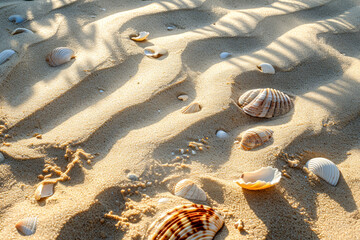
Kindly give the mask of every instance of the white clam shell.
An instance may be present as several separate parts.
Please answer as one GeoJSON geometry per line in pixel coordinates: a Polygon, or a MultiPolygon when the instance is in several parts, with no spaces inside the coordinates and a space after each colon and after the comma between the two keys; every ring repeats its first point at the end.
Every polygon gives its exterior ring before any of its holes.
{"type": "Polygon", "coordinates": [[[200,111],[202,107],[201,106],[199,103],[192,103],[187,106],[181,109],[181,112],[184,114],[188,114],[198,112],[200,111]]]}
{"type": "Polygon", "coordinates": [[[189,98],[188,95],[184,94],[180,95],[177,97],[177,98],[182,101],[185,101],[189,98]]]}
{"type": "Polygon", "coordinates": [[[16,223],[16,225],[15,226],[18,231],[24,235],[31,235],[35,233],[36,232],[37,218],[38,217],[29,217],[25,218],[16,223]]]}
{"type": "Polygon", "coordinates": [[[243,188],[245,188],[251,190],[260,190],[271,187],[280,182],[281,177],[281,173],[278,169],[270,167],[264,167],[252,172],[247,172],[243,173],[240,179],[233,181],[243,188]]]}
{"type": "Polygon", "coordinates": [[[266,74],[275,74],[275,70],[273,66],[271,64],[267,63],[262,63],[258,65],[257,68],[262,72],[266,74]]]}
{"type": "Polygon", "coordinates": [[[149,35],[151,33],[144,31],[140,32],[139,33],[137,36],[131,37],[132,40],[137,41],[142,41],[146,40],[146,39],[149,35]]]}
{"type": "Polygon", "coordinates": [[[51,53],[47,55],[46,60],[50,66],[54,66],[53,67],[61,65],[68,62],[72,59],[75,58],[75,54],[73,50],[69,48],[65,47],[58,47],[51,51],[51,53]]]}
{"type": "Polygon", "coordinates": [[[7,60],[14,54],[15,54],[15,51],[11,49],[9,49],[2,51],[0,54],[0,65],[4,63],[7,60]]]}
{"type": "Polygon", "coordinates": [[[152,46],[150,47],[146,47],[144,50],[144,54],[149,57],[157,58],[161,56],[166,54],[167,52],[167,50],[161,47],[156,46],[152,46]]]}
{"type": "Polygon", "coordinates": [[[10,21],[16,23],[16,24],[21,23],[25,21],[25,18],[20,15],[12,15],[7,19],[10,21]]]}
{"type": "Polygon", "coordinates": [[[216,136],[219,138],[224,139],[229,137],[229,134],[226,132],[222,130],[218,130],[216,133],[216,136]]]}
{"type": "Polygon", "coordinates": [[[338,182],[340,176],[340,172],[335,164],[331,161],[325,158],[318,157],[320,158],[315,158],[311,159],[306,163],[306,167],[312,172],[323,179],[330,184],[334,186],[336,186],[338,182]]]}
{"type": "Polygon", "coordinates": [[[195,184],[196,183],[189,179],[186,179],[182,180],[176,184],[174,192],[176,196],[179,196],[187,199],[192,200],[206,201],[207,197],[205,192],[195,184]]]}
{"type": "Polygon", "coordinates": [[[221,54],[219,55],[221,59],[224,59],[232,55],[230,54],[232,53],[226,52],[221,52],[223,53],[219,53],[221,54]]]}
{"type": "Polygon", "coordinates": [[[34,33],[30,30],[25,28],[16,28],[15,30],[11,32],[11,35],[15,35],[21,33],[28,33],[32,34],[34,33]]]}
{"type": "Polygon", "coordinates": [[[34,195],[35,199],[39,201],[40,200],[43,198],[48,197],[53,195],[54,185],[53,183],[40,183],[36,190],[34,195]]]}

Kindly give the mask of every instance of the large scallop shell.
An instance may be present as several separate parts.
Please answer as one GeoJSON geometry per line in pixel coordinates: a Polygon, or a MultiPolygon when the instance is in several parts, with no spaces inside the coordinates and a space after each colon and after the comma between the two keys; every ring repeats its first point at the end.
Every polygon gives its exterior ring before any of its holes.
{"type": "Polygon", "coordinates": [[[167,50],[163,48],[156,46],[152,46],[150,47],[146,47],[144,50],[144,54],[149,57],[157,58],[161,56],[166,54],[167,52],[167,50]]]}
{"type": "Polygon", "coordinates": [[[2,51],[0,54],[0,65],[4,63],[7,60],[14,54],[15,54],[15,51],[11,49],[9,49],[2,51]]]}
{"type": "Polygon", "coordinates": [[[148,240],[172,240],[176,239],[183,240],[208,240],[213,239],[216,234],[222,227],[224,223],[223,217],[213,209],[208,206],[193,204],[177,206],[163,215],[155,222],[150,226],[149,231],[148,240]]]}
{"type": "Polygon", "coordinates": [[[135,36],[131,36],[131,39],[135,41],[142,41],[146,40],[147,36],[148,37],[150,33],[149,32],[141,31],[143,32],[138,32],[140,33],[135,36]]]}
{"type": "Polygon", "coordinates": [[[198,103],[192,103],[187,106],[181,109],[181,112],[184,114],[188,114],[198,112],[201,110],[201,105],[198,103]]]}
{"type": "Polygon", "coordinates": [[[34,33],[30,30],[25,28],[16,28],[15,30],[11,32],[11,35],[15,35],[21,33],[28,33],[32,34],[34,33]]]}
{"type": "Polygon", "coordinates": [[[186,179],[182,180],[176,184],[174,192],[176,196],[179,196],[187,199],[192,200],[206,201],[207,197],[205,192],[195,184],[196,183],[189,179],[186,179]]]}
{"type": "Polygon", "coordinates": [[[267,88],[265,89],[258,89],[250,90],[246,92],[240,97],[238,102],[241,109],[247,114],[251,116],[258,117],[262,117],[269,118],[278,116],[286,113],[290,111],[293,106],[293,102],[288,95],[276,89],[267,88]]]}
{"type": "Polygon", "coordinates": [[[11,22],[17,23],[15,24],[21,23],[25,21],[25,18],[20,15],[12,15],[7,19],[11,22]]]}
{"type": "Polygon", "coordinates": [[[271,187],[276,184],[280,182],[281,177],[281,173],[276,168],[268,167],[264,167],[252,172],[247,172],[243,173],[240,179],[235,181],[238,185],[244,188],[251,190],[259,190],[271,187]]]}
{"type": "Polygon", "coordinates": [[[48,197],[53,195],[54,184],[52,183],[40,183],[35,192],[34,196],[36,200],[41,200],[43,198],[48,197]]]}
{"type": "Polygon", "coordinates": [[[334,186],[336,186],[338,182],[340,176],[340,172],[335,164],[331,161],[325,158],[319,158],[321,157],[317,158],[314,158],[310,160],[306,163],[306,167],[312,172],[323,179],[330,184],[334,186]]]}
{"type": "Polygon", "coordinates": [[[25,218],[16,223],[16,225],[15,226],[18,231],[24,235],[31,235],[35,233],[36,232],[37,218],[38,217],[29,217],[25,218]]]}
{"type": "Polygon", "coordinates": [[[273,132],[271,129],[263,128],[252,128],[242,133],[238,138],[240,142],[240,147],[245,150],[250,150],[259,146],[263,145],[263,144],[271,139],[273,132]]]}
{"type": "Polygon", "coordinates": [[[262,72],[268,74],[275,74],[275,70],[273,66],[271,64],[267,63],[262,63],[258,65],[257,64],[257,68],[262,72]]]}
{"type": "Polygon", "coordinates": [[[55,67],[70,61],[71,59],[75,58],[75,55],[73,50],[69,48],[65,47],[58,47],[51,51],[51,53],[47,55],[46,60],[50,66],[51,66],[55,67]]]}

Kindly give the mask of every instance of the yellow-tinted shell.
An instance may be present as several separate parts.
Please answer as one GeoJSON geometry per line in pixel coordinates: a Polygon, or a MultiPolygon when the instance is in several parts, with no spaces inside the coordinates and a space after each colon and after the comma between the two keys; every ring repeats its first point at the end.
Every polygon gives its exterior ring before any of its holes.
{"type": "Polygon", "coordinates": [[[54,185],[53,183],[40,183],[35,192],[34,196],[36,200],[41,200],[43,198],[48,197],[53,195],[53,191],[54,185]]]}
{"type": "Polygon", "coordinates": [[[239,140],[241,148],[245,150],[250,150],[252,149],[260,146],[271,139],[273,132],[271,129],[261,128],[253,128],[244,132],[239,136],[237,140],[239,140]]]}
{"type": "Polygon", "coordinates": [[[281,173],[276,168],[268,167],[264,167],[260,169],[252,172],[247,172],[243,173],[240,179],[235,181],[233,181],[243,188],[245,188],[251,190],[260,190],[265,189],[271,187],[280,182],[281,177],[281,173]]]}
{"type": "Polygon", "coordinates": [[[131,39],[134,41],[140,41],[138,42],[142,41],[146,40],[146,39],[149,35],[151,33],[143,31],[142,32],[138,32],[140,33],[135,36],[131,36],[131,39]]]}
{"type": "Polygon", "coordinates": [[[198,112],[201,110],[201,105],[198,103],[192,103],[187,106],[183,108],[182,108],[181,112],[185,114],[188,114],[198,112]]]}
{"type": "Polygon", "coordinates": [[[206,201],[207,197],[206,198],[206,193],[193,182],[192,180],[188,179],[184,179],[176,184],[174,192],[176,196],[179,196],[187,199],[192,200],[206,201]]]}

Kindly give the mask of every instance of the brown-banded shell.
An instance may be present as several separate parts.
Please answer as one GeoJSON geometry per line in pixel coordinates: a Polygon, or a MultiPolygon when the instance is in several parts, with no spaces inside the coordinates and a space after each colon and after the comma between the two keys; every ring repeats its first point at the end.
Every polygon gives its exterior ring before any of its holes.
{"type": "Polygon", "coordinates": [[[18,231],[24,235],[31,235],[35,233],[36,232],[37,218],[38,217],[29,217],[25,218],[16,223],[16,225],[15,226],[18,231]]]}
{"type": "Polygon", "coordinates": [[[155,222],[150,227],[148,233],[148,240],[168,240],[172,239],[193,240],[201,240],[212,239],[222,227],[224,223],[223,217],[213,209],[208,206],[193,204],[177,206],[163,215],[155,222]]]}
{"type": "Polygon", "coordinates": [[[264,167],[260,169],[252,172],[247,172],[243,173],[240,179],[235,181],[233,181],[243,188],[245,188],[251,190],[259,190],[271,187],[276,184],[280,182],[281,177],[281,173],[276,168],[268,167],[264,167]]]}
{"type": "Polygon", "coordinates": [[[53,195],[54,184],[52,183],[40,183],[35,192],[34,196],[36,200],[41,200],[43,198],[48,197],[53,195]]]}
{"type": "Polygon", "coordinates": [[[161,47],[155,46],[149,46],[151,47],[146,47],[144,50],[144,54],[149,57],[157,58],[161,56],[166,54],[167,52],[167,50],[161,47]]]}
{"type": "Polygon", "coordinates": [[[206,201],[207,197],[205,192],[195,184],[196,183],[189,179],[184,179],[177,183],[174,190],[175,195],[178,196],[191,200],[193,200],[206,201]]]}
{"type": "Polygon", "coordinates": [[[4,63],[6,61],[14,54],[15,54],[15,51],[11,49],[6,49],[8,50],[5,50],[1,52],[0,53],[0,65],[4,63]]]}
{"type": "Polygon", "coordinates": [[[258,65],[257,64],[257,68],[262,72],[268,74],[275,74],[275,70],[273,66],[271,64],[267,63],[262,63],[258,65]]]}
{"type": "Polygon", "coordinates": [[[319,158],[321,157],[317,158],[314,158],[310,160],[306,163],[306,167],[312,172],[323,179],[330,184],[334,186],[336,186],[338,182],[340,176],[340,172],[335,164],[331,161],[325,158],[319,158]]]}
{"type": "Polygon", "coordinates": [[[273,132],[271,129],[263,128],[258,127],[260,128],[253,128],[246,131],[241,134],[240,135],[237,139],[240,143],[240,147],[245,150],[250,150],[252,149],[260,146],[271,139],[273,132]]]}
{"type": "Polygon", "coordinates": [[[11,32],[11,35],[15,35],[21,33],[28,33],[32,34],[34,33],[30,30],[25,28],[16,28],[15,30],[11,32]]]}
{"type": "Polygon", "coordinates": [[[292,109],[293,105],[292,101],[288,95],[276,89],[267,88],[265,89],[258,89],[250,90],[246,92],[239,98],[238,103],[241,109],[247,114],[254,117],[261,117],[270,118],[278,116],[284,114],[288,112],[292,109]]]}
{"type": "Polygon", "coordinates": [[[146,39],[149,35],[151,33],[143,31],[142,32],[138,32],[140,33],[134,36],[131,36],[131,40],[138,41],[142,41],[146,40],[146,39]]]}
{"type": "Polygon", "coordinates": [[[52,67],[58,66],[70,61],[71,59],[75,58],[75,54],[73,50],[69,48],[65,47],[58,47],[51,51],[51,53],[47,55],[46,60],[50,66],[54,66],[52,67]]]}
{"type": "Polygon", "coordinates": [[[188,114],[198,112],[200,111],[202,107],[201,106],[199,103],[192,103],[187,106],[181,109],[181,112],[184,114],[188,114]]]}

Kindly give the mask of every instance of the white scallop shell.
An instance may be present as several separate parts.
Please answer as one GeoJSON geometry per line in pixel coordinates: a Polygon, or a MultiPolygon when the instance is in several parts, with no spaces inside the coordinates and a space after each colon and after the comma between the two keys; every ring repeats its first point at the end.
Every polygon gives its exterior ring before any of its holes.
{"type": "Polygon", "coordinates": [[[75,54],[73,50],[69,48],[65,47],[58,47],[51,51],[51,53],[47,55],[46,60],[50,66],[54,66],[52,67],[58,66],[70,61],[71,59],[75,58],[75,54]]]}
{"type": "Polygon", "coordinates": [[[166,54],[167,52],[167,50],[163,48],[156,46],[152,46],[150,47],[146,47],[144,50],[144,54],[149,57],[157,58],[161,56],[166,54]]]}
{"type": "Polygon", "coordinates": [[[275,74],[275,70],[273,66],[271,64],[267,63],[262,63],[259,65],[257,65],[257,68],[262,72],[268,74],[275,74]]]}
{"type": "Polygon", "coordinates": [[[182,101],[186,101],[188,99],[188,95],[182,94],[183,95],[179,95],[177,98],[182,101]]]}
{"type": "Polygon", "coordinates": [[[216,136],[219,138],[224,139],[230,136],[229,135],[229,134],[222,130],[218,130],[216,133],[216,136]]]}
{"type": "Polygon", "coordinates": [[[201,105],[198,103],[192,103],[187,106],[181,109],[181,112],[184,114],[188,114],[198,112],[201,110],[201,105]]]}
{"type": "Polygon", "coordinates": [[[306,163],[306,167],[312,172],[323,179],[330,184],[334,186],[336,186],[338,182],[340,176],[340,172],[335,164],[331,161],[325,158],[319,158],[321,157],[317,158],[314,158],[310,160],[306,163]]]}
{"type": "Polygon", "coordinates": [[[146,39],[149,35],[151,33],[143,31],[142,32],[138,32],[140,33],[136,36],[131,37],[132,40],[137,41],[142,41],[146,40],[146,39]]]}
{"type": "Polygon", "coordinates": [[[189,179],[184,179],[176,184],[174,192],[176,196],[179,196],[187,199],[192,200],[206,201],[207,197],[205,192],[195,184],[196,183],[189,179]]]}
{"type": "Polygon", "coordinates": [[[21,23],[25,21],[25,18],[20,15],[12,15],[7,19],[10,21],[16,23],[16,24],[21,23]]]}
{"type": "Polygon", "coordinates": [[[223,53],[219,53],[221,54],[219,55],[221,59],[224,59],[232,55],[230,54],[232,53],[226,52],[221,52],[223,53]]]}
{"type": "Polygon", "coordinates": [[[30,30],[25,28],[16,28],[15,30],[11,32],[11,35],[15,35],[21,33],[28,33],[32,34],[34,33],[30,30]]]}
{"type": "Polygon", "coordinates": [[[36,232],[37,218],[38,217],[29,217],[25,218],[16,223],[16,225],[15,226],[18,231],[24,235],[31,235],[35,233],[36,232]]]}
{"type": "Polygon", "coordinates": [[[4,63],[7,60],[14,54],[15,54],[15,51],[11,49],[9,49],[2,51],[0,54],[0,65],[4,63]]]}
{"type": "Polygon", "coordinates": [[[258,170],[251,172],[247,172],[243,173],[240,179],[233,181],[243,188],[245,188],[251,190],[259,190],[271,187],[280,182],[281,177],[281,173],[278,169],[270,167],[263,167],[258,170]]]}
{"type": "Polygon", "coordinates": [[[53,195],[54,184],[52,183],[40,183],[35,192],[34,196],[36,200],[41,200],[43,198],[48,197],[53,195]]]}

